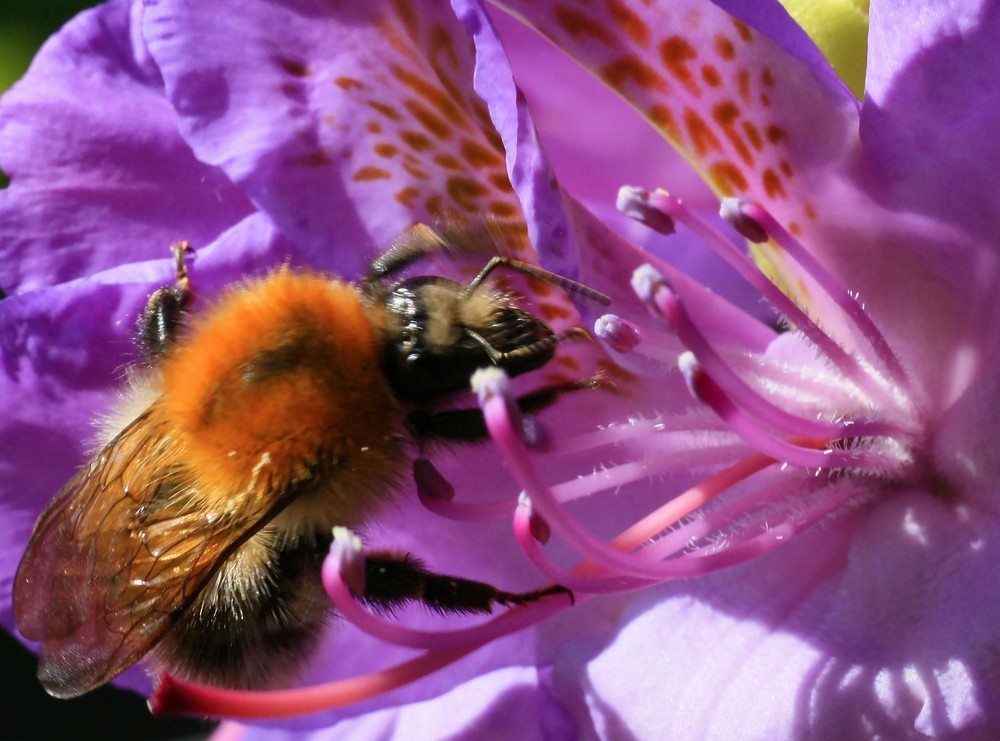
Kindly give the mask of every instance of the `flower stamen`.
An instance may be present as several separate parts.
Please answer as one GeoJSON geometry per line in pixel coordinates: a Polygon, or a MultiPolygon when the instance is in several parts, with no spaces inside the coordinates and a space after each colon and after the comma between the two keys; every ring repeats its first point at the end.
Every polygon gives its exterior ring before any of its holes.
{"type": "Polygon", "coordinates": [[[483,624],[467,628],[441,631],[427,631],[410,628],[383,619],[365,609],[358,600],[345,575],[350,573],[364,559],[359,540],[343,528],[335,528],[333,542],[322,568],[322,580],[329,597],[340,615],[365,632],[386,642],[411,648],[439,651],[445,651],[483,645],[504,635],[518,631],[548,617],[556,610],[568,605],[565,599],[554,600],[546,597],[507,611],[483,624]]]}
{"type": "Polygon", "coordinates": [[[752,241],[765,242],[769,238],[785,251],[823,290],[847,316],[868,342],[883,367],[897,384],[908,384],[908,377],[886,339],[859,302],[857,296],[848,291],[800,242],[765,209],[758,204],[731,198],[723,199],[720,214],[732,223],[736,221],[745,224],[755,224],[761,237],[752,241]]]}
{"type": "Polygon", "coordinates": [[[417,458],[413,464],[413,476],[416,486],[419,501],[428,511],[447,519],[470,522],[502,519],[511,515],[511,499],[504,499],[487,502],[465,503],[454,501],[454,488],[427,458],[417,458]]]}
{"type": "Polygon", "coordinates": [[[650,193],[633,188],[633,192],[643,194],[648,207],[660,210],[698,236],[806,336],[828,360],[847,377],[858,385],[869,395],[878,398],[885,395],[885,388],[860,361],[845,350],[789,297],[763,274],[752,260],[725,236],[686,208],[679,200],[660,188],[650,193]]]}

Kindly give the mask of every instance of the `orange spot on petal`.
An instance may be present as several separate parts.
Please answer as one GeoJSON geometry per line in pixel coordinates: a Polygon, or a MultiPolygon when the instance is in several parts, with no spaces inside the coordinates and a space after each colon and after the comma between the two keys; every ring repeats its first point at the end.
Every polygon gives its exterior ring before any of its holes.
{"type": "Polygon", "coordinates": [[[423,152],[432,148],[433,144],[429,138],[421,132],[411,131],[403,131],[400,135],[401,140],[411,148],[418,152],[423,152]]]}
{"type": "Polygon", "coordinates": [[[411,115],[430,133],[435,137],[442,140],[446,140],[451,139],[453,135],[452,130],[447,120],[437,115],[427,107],[418,101],[411,99],[404,102],[404,106],[411,115]]]}
{"type": "Polygon", "coordinates": [[[342,76],[334,79],[334,83],[343,90],[364,89],[365,85],[362,81],[350,77],[342,76]]]}
{"type": "Polygon", "coordinates": [[[426,171],[422,168],[415,164],[408,162],[403,164],[403,169],[413,177],[419,180],[429,180],[430,178],[426,171]]]}
{"type": "Polygon", "coordinates": [[[596,40],[609,47],[617,47],[617,38],[608,29],[605,25],[592,16],[584,12],[565,5],[558,5],[554,11],[556,22],[568,35],[575,39],[586,37],[596,40]]]}
{"type": "Polygon", "coordinates": [[[784,198],[786,195],[784,188],[778,175],[772,168],[767,168],[762,175],[762,184],[767,195],[773,199],[780,198],[784,198]]]}
{"type": "Polygon", "coordinates": [[[400,121],[401,117],[400,113],[394,107],[376,100],[372,100],[367,102],[369,106],[387,118],[394,121],[400,121]]]}
{"type": "Polygon", "coordinates": [[[722,152],[721,143],[712,130],[698,114],[692,108],[686,108],[684,112],[684,125],[695,152],[699,157],[703,157],[711,151],[722,152]]]}
{"type": "Polygon", "coordinates": [[[755,124],[751,121],[745,119],[741,124],[745,135],[755,149],[759,151],[763,148],[763,140],[761,135],[755,124]]]}
{"type": "Polygon", "coordinates": [[[749,43],[753,41],[753,34],[750,28],[743,22],[735,18],[730,18],[740,37],[743,41],[749,43]]]}
{"type": "Polygon", "coordinates": [[[287,73],[300,78],[305,77],[309,75],[309,68],[303,61],[291,57],[277,56],[276,61],[281,69],[287,73]]]}
{"type": "Polygon", "coordinates": [[[787,133],[783,128],[775,124],[771,124],[766,127],[765,132],[765,137],[771,144],[776,145],[786,140],[787,138],[787,133]]]}
{"type": "Polygon", "coordinates": [[[719,192],[726,196],[732,196],[745,192],[749,184],[741,170],[734,163],[727,161],[721,161],[710,166],[708,172],[710,180],[719,192]]]}
{"type": "Polygon", "coordinates": [[[616,59],[603,65],[599,71],[599,76],[611,87],[617,91],[624,93],[625,83],[629,81],[646,90],[666,91],[667,87],[666,81],[650,66],[640,58],[635,56],[629,56],[616,59]]]}
{"type": "Polygon", "coordinates": [[[488,193],[487,189],[483,184],[470,178],[459,176],[450,176],[446,182],[446,189],[449,195],[456,204],[465,211],[476,211],[479,207],[477,201],[488,193]]]}
{"type": "Polygon", "coordinates": [[[738,156],[748,165],[753,165],[754,161],[753,155],[734,125],[740,114],[740,108],[731,101],[724,101],[713,107],[712,112],[713,119],[718,123],[726,137],[736,151],[738,156]]]}
{"type": "Polygon", "coordinates": [[[564,367],[571,371],[579,371],[582,366],[579,360],[573,356],[565,355],[560,355],[555,358],[555,362],[559,365],[564,367]]]}
{"type": "Polygon", "coordinates": [[[502,218],[512,218],[518,215],[519,211],[517,207],[504,201],[491,201],[488,205],[488,210],[493,215],[502,218]]]}
{"type": "Polygon", "coordinates": [[[697,49],[683,37],[677,36],[671,36],[661,42],[659,48],[661,59],[667,70],[694,96],[700,96],[701,90],[689,66],[689,62],[697,59],[698,55],[697,49]]]}
{"type": "Polygon", "coordinates": [[[465,139],[461,141],[460,150],[462,156],[466,162],[476,168],[489,167],[497,167],[504,164],[504,160],[500,157],[496,151],[472,139],[465,139]]]}
{"type": "Polygon", "coordinates": [[[729,38],[722,34],[718,34],[715,36],[714,43],[715,49],[724,60],[731,60],[735,58],[735,47],[733,43],[729,38]]]}
{"type": "Polygon", "coordinates": [[[371,166],[367,166],[361,168],[353,174],[352,179],[356,181],[368,181],[386,179],[392,177],[390,172],[382,168],[371,166]]]}
{"type": "Polygon", "coordinates": [[[649,108],[648,114],[650,119],[656,127],[660,129],[669,139],[676,142],[680,142],[680,131],[675,120],[672,112],[666,105],[660,104],[655,104],[649,108]]]}
{"type": "Polygon", "coordinates": [[[427,198],[425,204],[425,208],[429,214],[436,216],[444,216],[444,211],[442,203],[442,198],[440,194],[435,194],[427,198]]]}
{"type": "Polygon", "coordinates": [[[502,173],[495,173],[488,175],[487,180],[493,188],[499,191],[512,193],[514,189],[505,171],[502,173]]]}
{"type": "Polygon", "coordinates": [[[749,103],[751,94],[751,76],[749,70],[742,68],[738,70],[736,77],[737,91],[740,98],[744,103],[749,103]]]}
{"type": "Polygon", "coordinates": [[[395,193],[394,198],[395,200],[408,209],[412,209],[415,203],[416,198],[420,195],[420,191],[416,187],[408,186],[395,193]]]}
{"type": "Polygon", "coordinates": [[[550,322],[560,319],[567,319],[572,317],[572,313],[565,307],[558,304],[544,303],[539,308],[541,314],[545,321],[550,322]]]}
{"type": "Polygon", "coordinates": [[[619,0],[607,0],[608,9],[612,18],[625,32],[633,41],[642,46],[649,46],[651,33],[647,24],[626,3],[619,0]]]}
{"type": "Polygon", "coordinates": [[[440,153],[433,156],[433,161],[438,165],[445,169],[452,170],[456,170],[461,169],[462,163],[459,159],[452,154],[448,153],[440,153]]]}
{"type": "Polygon", "coordinates": [[[392,65],[391,70],[396,78],[432,105],[445,119],[454,123],[460,118],[460,112],[453,99],[440,89],[411,70],[398,65],[392,65]]]}

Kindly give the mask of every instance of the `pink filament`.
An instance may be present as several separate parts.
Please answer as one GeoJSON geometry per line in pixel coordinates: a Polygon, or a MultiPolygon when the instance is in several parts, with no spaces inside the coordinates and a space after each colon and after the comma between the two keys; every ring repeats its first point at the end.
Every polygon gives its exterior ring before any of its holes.
{"type": "Polygon", "coordinates": [[[860,365],[859,361],[848,353],[838,344],[792,300],[764,275],[749,257],[715,229],[684,207],[679,200],[659,189],[647,195],[650,206],[663,210],[670,217],[683,224],[698,236],[743,277],[751,285],[791,321],[825,355],[850,378],[864,388],[869,394],[875,395],[885,392],[875,384],[875,379],[860,365]]]}
{"type": "Polygon", "coordinates": [[[740,211],[759,225],[827,294],[847,315],[873,348],[882,365],[893,377],[897,383],[907,383],[907,377],[898,359],[885,338],[855,297],[765,209],[756,203],[739,201],[737,206],[740,211]]]}
{"type": "Polygon", "coordinates": [[[381,695],[415,681],[460,659],[474,650],[476,645],[462,648],[428,652],[393,667],[363,675],[312,687],[270,691],[245,691],[216,688],[188,682],[167,674],[161,676],[149,701],[150,710],[154,716],[185,715],[251,720],[294,717],[344,707],[381,695]]]}
{"type": "MultiPolygon", "coordinates": [[[[546,522],[565,540],[595,563],[597,568],[609,572],[650,580],[661,580],[691,575],[693,571],[702,572],[704,564],[692,566],[678,560],[669,562],[654,562],[638,554],[624,553],[620,542],[604,543],[583,529],[559,502],[553,492],[542,480],[531,464],[527,449],[521,441],[508,410],[516,402],[511,395],[508,381],[500,370],[491,369],[479,373],[476,383],[488,429],[512,471],[546,522]]],[[[634,537],[637,528],[651,521],[647,518],[622,535],[627,538],[634,537]]],[[[699,493],[710,498],[718,494],[721,490],[702,489],[699,493]]],[[[686,513],[674,510],[672,519],[664,524],[664,528],[686,513]]],[[[676,499],[657,512],[671,511],[676,499]]],[[[774,459],[764,458],[763,466],[770,465],[774,459]]],[[[709,499],[704,499],[694,506],[699,506],[709,499]]],[[[647,529],[645,538],[650,537],[647,529]]]]}
{"type": "MultiPolygon", "coordinates": [[[[462,629],[443,631],[425,631],[408,628],[399,624],[381,619],[361,606],[342,577],[342,569],[345,565],[345,551],[335,543],[323,564],[322,573],[323,583],[332,602],[342,616],[367,633],[387,642],[411,648],[444,651],[480,646],[507,634],[521,630],[546,618],[569,605],[568,601],[559,595],[543,598],[530,604],[515,607],[481,625],[462,629]]],[[[358,558],[363,558],[362,554],[354,554],[358,558]]]]}
{"type": "Polygon", "coordinates": [[[507,499],[489,502],[461,503],[453,501],[454,489],[428,459],[418,458],[413,462],[413,474],[419,500],[424,507],[433,513],[445,518],[458,521],[478,521],[502,519],[510,515],[515,502],[507,499]]]}
{"type": "MultiPolygon", "coordinates": [[[[781,409],[764,398],[737,375],[695,325],[684,305],[658,273],[659,286],[653,290],[652,299],[654,306],[671,327],[685,346],[693,352],[701,366],[714,382],[720,385],[735,403],[773,428],[791,435],[814,437],[839,438],[848,433],[847,425],[843,423],[805,419],[781,409]]],[[[892,427],[880,421],[861,421],[852,421],[850,428],[851,436],[879,435],[899,432],[898,428],[892,427]]]]}

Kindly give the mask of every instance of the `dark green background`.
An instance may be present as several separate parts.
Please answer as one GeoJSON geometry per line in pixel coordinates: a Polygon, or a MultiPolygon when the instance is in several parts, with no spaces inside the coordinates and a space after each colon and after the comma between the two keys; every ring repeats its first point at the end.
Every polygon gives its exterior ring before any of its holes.
{"type": "MultiPolygon", "coordinates": [[[[9,635],[0,630],[0,737],[20,741],[56,739],[73,739],[79,741],[154,741],[158,739],[198,739],[206,737],[211,726],[197,721],[158,720],[151,717],[146,707],[145,698],[107,686],[79,699],[66,701],[54,700],[43,691],[35,678],[35,658],[9,635]]],[[[95,3],[70,0],[0,0],[0,90],[5,90],[24,74],[36,49],[54,32],[80,10],[95,3]]],[[[0,187],[7,183],[0,172],[0,187]]]]}

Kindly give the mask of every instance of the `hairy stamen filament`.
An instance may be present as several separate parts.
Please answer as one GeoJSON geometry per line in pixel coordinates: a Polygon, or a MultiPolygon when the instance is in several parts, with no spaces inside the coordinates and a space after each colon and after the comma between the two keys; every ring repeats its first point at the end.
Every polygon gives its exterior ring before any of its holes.
{"type": "MultiPolygon", "coordinates": [[[[642,281],[654,284],[650,305],[670,326],[682,342],[697,358],[701,367],[732,401],[753,416],[766,421],[768,426],[787,434],[805,437],[823,437],[835,439],[847,434],[847,423],[806,419],[786,411],[770,402],[738,376],[696,326],[683,303],[662,277],[654,271],[652,275],[642,277],[642,281]]],[[[881,421],[852,420],[851,425],[851,436],[897,434],[900,430],[881,421]]],[[[637,270],[653,271],[651,267],[644,266],[637,270]]]]}
{"type": "Polygon", "coordinates": [[[849,292],[826,268],[765,209],[758,204],[735,199],[724,199],[721,212],[724,218],[735,211],[752,220],[810,276],[845,313],[871,346],[882,366],[898,384],[908,384],[908,378],[897,357],[880,331],[854,295],[849,292]]]}
{"type": "Polygon", "coordinates": [[[683,206],[680,200],[659,189],[651,193],[631,187],[632,196],[645,199],[649,207],[661,210],[673,219],[681,223],[708,245],[790,321],[843,373],[848,376],[874,398],[883,398],[888,390],[861,362],[842,347],[777,286],[766,277],[746,254],[713,227],[683,206]]]}
{"type": "Polygon", "coordinates": [[[862,469],[883,473],[900,463],[897,458],[885,459],[874,452],[852,443],[841,449],[832,447],[843,439],[809,441],[809,445],[805,446],[779,438],[742,412],[715,381],[703,372],[692,354],[686,353],[681,356],[680,367],[694,396],[707,405],[736,433],[754,448],[776,459],[798,466],[818,468],[837,469],[843,468],[862,469]]]}
{"type": "MultiPolygon", "coordinates": [[[[553,491],[544,483],[532,464],[509,411],[516,403],[511,393],[509,381],[501,370],[493,368],[479,371],[474,377],[473,384],[479,396],[488,428],[494,441],[504,455],[510,468],[545,521],[570,545],[585,555],[599,568],[611,573],[651,580],[661,580],[691,575],[693,569],[700,574],[706,567],[706,563],[688,564],[681,561],[659,562],[642,557],[640,553],[623,553],[622,542],[605,543],[582,528],[563,506],[553,491]]],[[[674,509],[674,517],[656,530],[643,532],[644,540],[657,534],[690,511],[676,511],[675,500],[665,506],[667,510],[674,509]]],[[[711,493],[711,499],[725,489],[701,489],[700,494],[711,493]]],[[[773,458],[763,457],[758,462],[765,467],[774,462],[773,458]]],[[[622,536],[627,539],[635,536],[635,529],[631,528],[622,536]]],[[[651,522],[647,517],[638,527],[642,528],[651,522]]],[[[751,466],[747,474],[755,472],[756,468],[751,466]]],[[[694,506],[699,506],[708,500],[701,500],[694,506]]]]}

